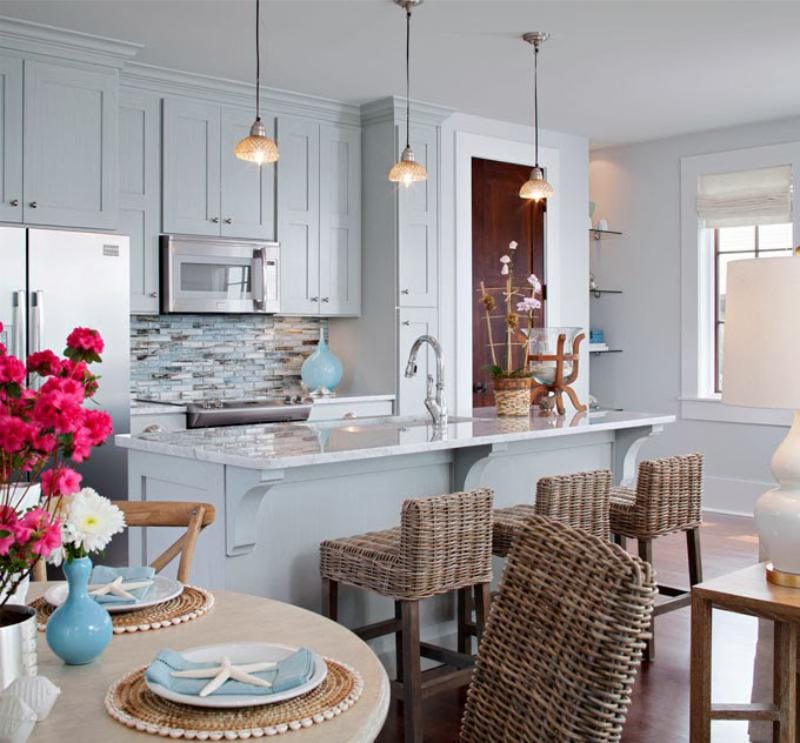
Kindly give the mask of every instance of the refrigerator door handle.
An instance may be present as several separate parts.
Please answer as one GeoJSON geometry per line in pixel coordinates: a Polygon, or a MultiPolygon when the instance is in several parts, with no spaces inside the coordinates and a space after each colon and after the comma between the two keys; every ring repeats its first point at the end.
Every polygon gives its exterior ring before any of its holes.
{"type": "Polygon", "coordinates": [[[26,300],[26,294],[25,290],[18,290],[13,292],[12,299],[13,314],[12,343],[12,354],[21,359],[26,358],[26,350],[25,346],[26,338],[26,314],[25,310],[26,300]]]}
{"type": "Polygon", "coordinates": [[[41,345],[44,332],[44,292],[41,290],[37,290],[31,293],[31,314],[32,318],[31,339],[31,352],[37,352],[42,350],[41,345]]]}
{"type": "Polygon", "coordinates": [[[254,250],[254,255],[252,264],[253,286],[253,296],[254,308],[259,311],[263,311],[266,309],[267,291],[267,278],[266,251],[262,248],[258,248],[254,250]]]}

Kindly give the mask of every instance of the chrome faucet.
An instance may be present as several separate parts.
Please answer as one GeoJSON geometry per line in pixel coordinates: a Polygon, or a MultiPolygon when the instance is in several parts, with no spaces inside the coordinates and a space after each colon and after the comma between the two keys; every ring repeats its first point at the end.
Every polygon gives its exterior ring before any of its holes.
{"type": "Polygon", "coordinates": [[[427,376],[425,406],[432,418],[435,426],[440,427],[447,425],[447,407],[444,390],[445,382],[445,375],[442,348],[439,342],[435,337],[428,335],[420,335],[412,345],[405,371],[405,377],[412,378],[417,372],[417,355],[423,343],[428,343],[433,350],[436,360],[435,395],[434,391],[434,379],[429,373],[427,376]]]}

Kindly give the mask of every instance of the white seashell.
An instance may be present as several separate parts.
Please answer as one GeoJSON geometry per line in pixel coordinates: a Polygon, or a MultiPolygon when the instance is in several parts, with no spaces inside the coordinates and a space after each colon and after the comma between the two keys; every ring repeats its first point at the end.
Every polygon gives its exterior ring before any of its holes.
{"type": "Polygon", "coordinates": [[[36,720],[36,714],[25,701],[15,696],[8,695],[0,697],[0,743],[25,743],[33,730],[36,720]]]}
{"type": "Polygon", "coordinates": [[[34,713],[37,721],[43,721],[49,714],[59,695],[62,691],[45,676],[34,676],[32,677],[20,677],[13,682],[0,694],[0,698],[8,696],[15,696],[23,700],[34,713]]]}

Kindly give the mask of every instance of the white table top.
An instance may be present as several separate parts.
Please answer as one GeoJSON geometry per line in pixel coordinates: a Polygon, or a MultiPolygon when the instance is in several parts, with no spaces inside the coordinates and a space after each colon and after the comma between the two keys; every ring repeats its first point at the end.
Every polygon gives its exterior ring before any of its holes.
{"type": "MultiPolygon", "coordinates": [[[[152,631],[115,635],[101,657],[87,666],[66,666],[49,650],[43,633],[39,633],[39,672],[60,687],[62,692],[48,718],[35,726],[29,743],[52,743],[56,741],[106,741],[140,743],[162,739],[157,736],[132,730],[113,720],[104,709],[104,697],[109,686],[123,675],[150,662],[159,650],[166,648],[181,650],[194,646],[229,641],[267,641],[311,648],[321,654],[346,663],[360,672],[364,681],[364,691],[354,706],[332,720],[280,736],[287,743],[305,743],[339,741],[372,742],[381,730],[387,714],[389,699],[389,684],[386,672],[377,657],[365,643],[344,627],[315,613],[274,600],[231,592],[215,591],[215,606],[208,615],[183,624],[152,631]]],[[[31,585],[29,601],[44,593],[48,583],[31,585]]]]}

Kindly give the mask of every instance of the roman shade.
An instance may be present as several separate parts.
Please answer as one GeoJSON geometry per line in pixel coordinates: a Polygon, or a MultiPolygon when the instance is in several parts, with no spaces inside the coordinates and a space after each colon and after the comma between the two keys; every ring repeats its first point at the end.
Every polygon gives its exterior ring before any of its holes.
{"type": "Polygon", "coordinates": [[[697,214],[703,227],[716,228],[783,223],[792,222],[792,169],[790,165],[757,169],[704,175],[698,178],[697,201],[697,214]]]}

